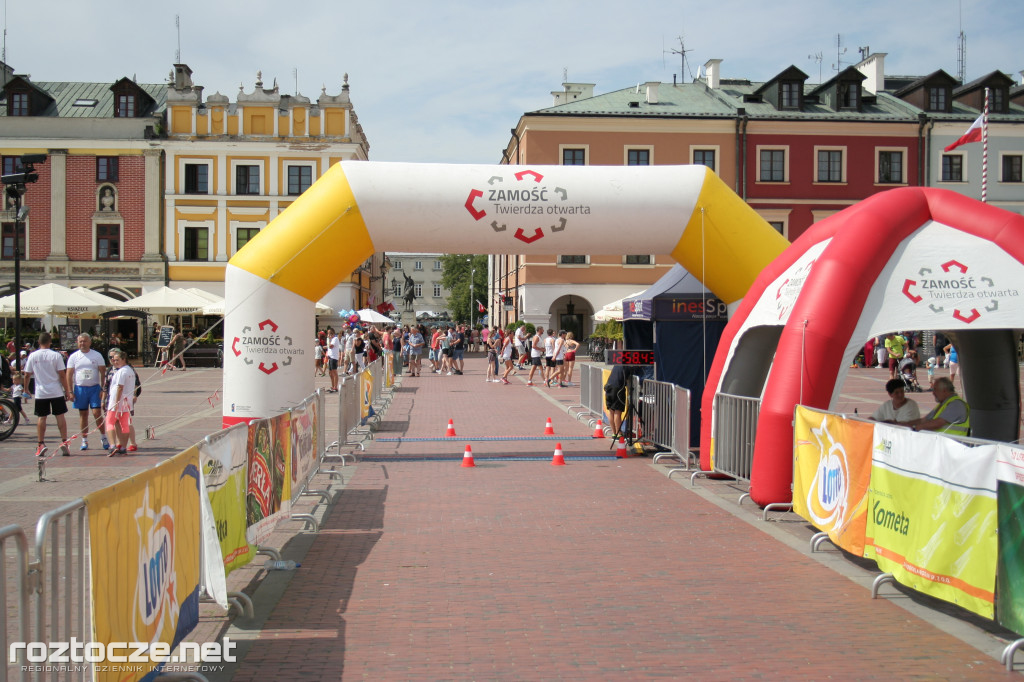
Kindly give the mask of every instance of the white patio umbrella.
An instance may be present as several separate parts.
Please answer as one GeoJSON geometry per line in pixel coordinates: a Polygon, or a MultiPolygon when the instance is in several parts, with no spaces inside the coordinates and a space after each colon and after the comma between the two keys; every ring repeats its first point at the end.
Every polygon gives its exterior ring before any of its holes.
{"type": "MultiPolygon", "coordinates": [[[[109,299],[110,303],[100,302],[92,297],[70,288],[54,283],[48,283],[20,293],[20,315],[24,317],[41,317],[49,315],[63,317],[93,317],[113,309],[117,301],[109,299]]],[[[14,294],[0,298],[0,315],[13,316],[15,312],[14,294]]]]}
{"type": "Polygon", "coordinates": [[[623,315],[623,302],[627,299],[636,297],[644,293],[645,290],[641,290],[605,305],[602,309],[596,312],[592,318],[596,321],[601,322],[609,320],[613,320],[622,321],[623,315]]]}
{"type": "Polygon", "coordinates": [[[393,320],[387,316],[383,315],[372,309],[362,309],[357,312],[361,321],[374,324],[392,324],[393,320]]]}
{"type": "MultiPolygon", "coordinates": [[[[225,315],[225,308],[224,301],[222,298],[220,301],[212,302],[203,307],[202,312],[205,315],[225,315]]],[[[331,314],[335,311],[331,307],[319,302],[315,304],[316,315],[324,315],[331,314]]]]}
{"type": "Polygon", "coordinates": [[[173,289],[163,286],[158,289],[127,301],[119,302],[118,309],[141,310],[153,315],[199,314],[203,312],[205,307],[212,303],[208,299],[183,289],[173,289]]]}
{"type": "Polygon", "coordinates": [[[106,306],[108,311],[117,309],[117,304],[121,302],[119,300],[83,286],[76,286],[71,289],[93,300],[100,305],[106,306]]]}

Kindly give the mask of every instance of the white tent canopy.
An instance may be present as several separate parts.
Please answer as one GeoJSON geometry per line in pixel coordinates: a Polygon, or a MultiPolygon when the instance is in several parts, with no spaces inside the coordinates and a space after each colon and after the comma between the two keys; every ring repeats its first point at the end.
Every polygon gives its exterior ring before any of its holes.
{"type": "Polygon", "coordinates": [[[387,316],[383,315],[372,309],[362,309],[357,312],[361,321],[374,324],[393,324],[393,320],[387,316]]]}
{"type": "MultiPolygon", "coordinates": [[[[111,298],[103,296],[108,301],[101,301],[95,298],[103,294],[88,295],[76,290],[54,283],[48,283],[20,293],[20,315],[24,317],[41,317],[49,315],[63,317],[98,317],[101,313],[116,309],[118,302],[111,298]]],[[[0,314],[10,316],[15,314],[15,298],[12,294],[0,299],[0,314]]]]}
{"type": "Polygon", "coordinates": [[[622,321],[623,315],[623,302],[627,299],[638,297],[643,294],[646,290],[642,290],[628,295],[616,301],[611,302],[595,313],[593,317],[594,321],[603,322],[609,320],[613,320],[622,321]]]}
{"type": "MultiPolygon", "coordinates": [[[[212,301],[202,308],[203,315],[225,315],[225,309],[224,300],[222,299],[216,301],[212,301]]],[[[334,313],[332,308],[318,301],[315,305],[316,315],[325,315],[334,313]]]]}
{"type": "Polygon", "coordinates": [[[129,300],[119,303],[117,307],[124,310],[141,310],[153,315],[201,314],[206,306],[212,304],[209,299],[184,289],[173,289],[163,286],[158,289],[129,300]]]}

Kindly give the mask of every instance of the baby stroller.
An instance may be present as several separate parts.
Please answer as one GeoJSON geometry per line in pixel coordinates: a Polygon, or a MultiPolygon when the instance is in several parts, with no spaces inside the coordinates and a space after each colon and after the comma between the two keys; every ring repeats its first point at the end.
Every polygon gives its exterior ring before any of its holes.
{"type": "Polygon", "coordinates": [[[923,390],[918,381],[916,374],[917,366],[914,357],[907,357],[900,361],[898,368],[898,377],[904,381],[905,392],[922,392],[923,390]]]}

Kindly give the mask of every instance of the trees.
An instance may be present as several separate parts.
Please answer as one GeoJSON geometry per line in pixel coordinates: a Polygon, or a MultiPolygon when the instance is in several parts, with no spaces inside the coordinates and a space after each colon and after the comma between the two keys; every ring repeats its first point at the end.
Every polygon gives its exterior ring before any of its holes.
{"type": "Polygon", "coordinates": [[[468,322],[472,319],[475,324],[485,313],[480,313],[477,307],[477,301],[483,303],[486,309],[490,306],[487,300],[487,255],[448,254],[441,257],[442,267],[441,285],[450,292],[446,303],[454,320],[468,322]]]}

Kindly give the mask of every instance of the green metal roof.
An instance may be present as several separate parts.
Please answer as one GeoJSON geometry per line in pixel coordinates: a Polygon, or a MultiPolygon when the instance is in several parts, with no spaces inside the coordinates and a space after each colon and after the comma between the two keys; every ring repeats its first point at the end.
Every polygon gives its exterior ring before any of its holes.
{"type": "MultiPolygon", "coordinates": [[[[55,102],[37,116],[50,116],[64,118],[114,118],[115,97],[111,88],[114,83],[60,82],[38,82],[32,81],[32,85],[48,94],[55,102]],[[87,106],[81,104],[94,101],[95,105],[87,106]]],[[[154,99],[155,105],[146,115],[163,112],[166,102],[167,84],[147,84],[137,83],[138,87],[154,99]]],[[[6,107],[0,107],[0,116],[6,116],[6,107]]]]}

